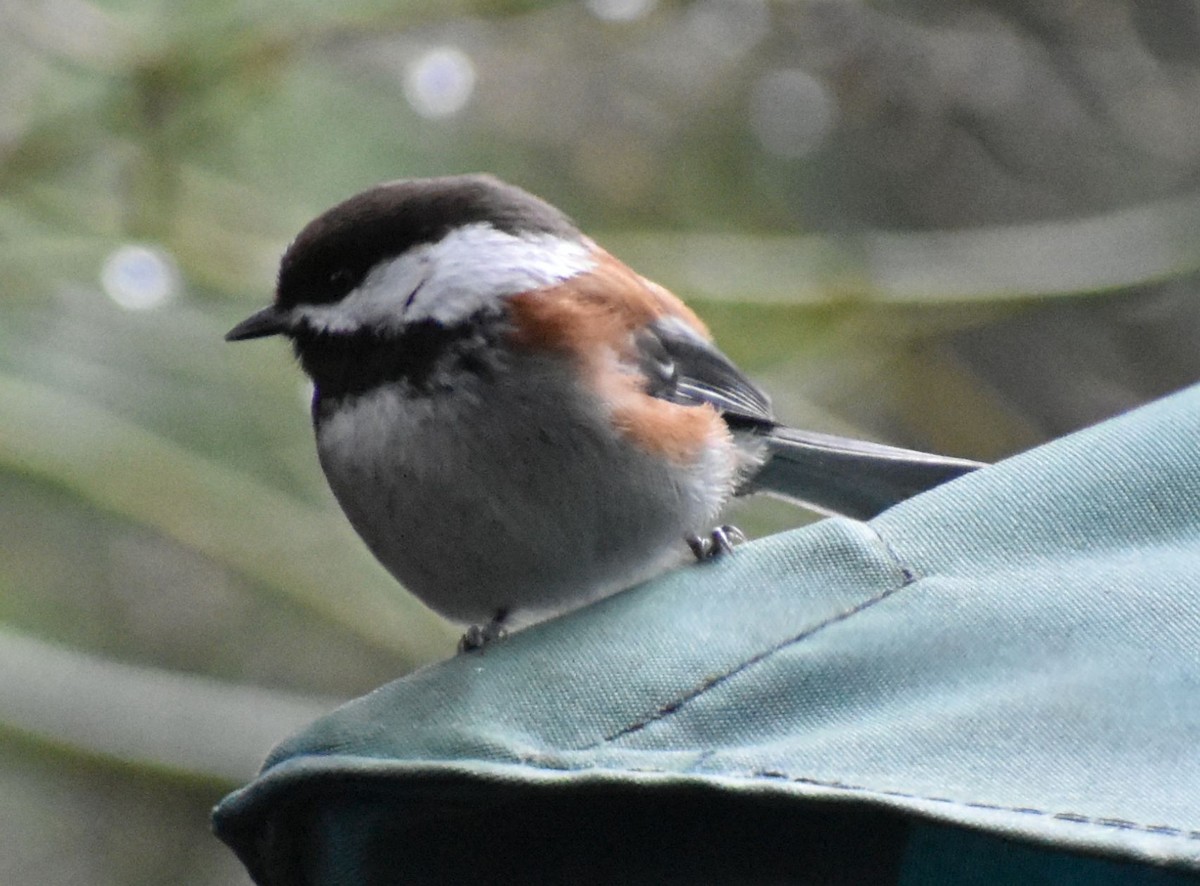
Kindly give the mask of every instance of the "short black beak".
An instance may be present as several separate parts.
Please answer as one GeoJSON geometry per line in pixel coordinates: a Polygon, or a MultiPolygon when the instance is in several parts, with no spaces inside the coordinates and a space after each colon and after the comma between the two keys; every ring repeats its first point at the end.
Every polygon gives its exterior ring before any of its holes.
{"type": "Polygon", "coordinates": [[[230,330],[225,336],[225,341],[237,341],[265,337],[280,334],[286,332],[289,326],[286,313],[280,310],[274,305],[270,305],[247,318],[230,330]]]}

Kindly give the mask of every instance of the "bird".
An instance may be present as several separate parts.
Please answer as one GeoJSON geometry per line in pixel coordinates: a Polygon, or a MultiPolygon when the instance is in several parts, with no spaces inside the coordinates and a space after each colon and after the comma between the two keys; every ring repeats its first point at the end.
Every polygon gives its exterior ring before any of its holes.
{"type": "Polygon", "coordinates": [[[637,273],[592,240],[563,212],[527,191],[485,173],[387,181],[347,198],[305,225],[282,255],[273,302],[229,330],[229,342],[284,335],[313,385],[311,412],[319,461],[334,496],[358,535],[392,576],[436,612],[467,627],[459,650],[477,649],[513,630],[626,589],[686,561],[688,548],[700,559],[724,555],[741,536],[733,527],[717,525],[722,509],[735,496],[764,491],[824,514],[867,520],[894,504],[979,468],[979,462],[791,428],[776,420],[768,396],[716,347],[703,321],[672,292],[637,273]]]}

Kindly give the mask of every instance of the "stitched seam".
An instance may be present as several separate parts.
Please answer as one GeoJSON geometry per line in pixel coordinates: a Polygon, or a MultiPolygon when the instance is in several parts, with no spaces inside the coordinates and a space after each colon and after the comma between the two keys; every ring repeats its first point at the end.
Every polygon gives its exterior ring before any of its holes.
{"type": "MultiPolygon", "coordinates": [[[[624,771],[636,774],[679,776],[689,774],[703,778],[708,777],[746,781],[769,780],[831,789],[870,796],[934,803],[966,809],[1017,814],[1038,818],[1046,818],[1065,823],[1097,826],[1114,830],[1142,832],[1172,838],[1200,841],[1200,830],[1162,823],[1149,824],[1111,816],[1093,816],[1067,811],[1054,811],[1028,806],[1014,806],[877,788],[837,781],[790,775],[778,770],[755,771],[748,774],[723,772],[697,773],[692,768],[688,773],[654,767],[634,767],[624,771]]],[[[537,761],[527,758],[521,761],[523,765],[544,771],[583,773],[605,771],[601,766],[574,767],[567,765],[555,766],[546,761],[537,761]]],[[[700,756],[707,759],[715,754],[710,749],[700,756]]]]}
{"type": "Polygon", "coordinates": [[[864,527],[869,530],[879,544],[889,556],[904,579],[902,587],[914,583],[918,577],[916,571],[906,565],[900,554],[892,545],[879,531],[873,523],[863,523],[864,527]]]}
{"type": "Polygon", "coordinates": [[[826,619],[789,638],[752,656],[725,672],[708,678],[690,690],[650,714],[607,735],[590,745],[582,746],[582,750],[592,749],[637,732],[656,722],[666,719],[691,702],[785,649],[809,638],[827,627],[837,624],[889,598],[894,594],[915,583],[918,577],[915,571],[904,565],[895,549],[869,524],[860,524],[867,528],[881,546],[900,574],[901,583],[884,591],[826,619]]]}
{"type": "Polygon", "coordinates": [[[1093,825],[1119,830],[1130,830],[1200,841],[1200,831],[1166,824],[1149,824],[1115,817],[1093,816],[1066,811],[1055,812],[1034,807],[1016,806],[925,795],[895,790],[871,788],[865,786],[800,776],[792,776],[780,771],[764,770],[748,775],[731,776],[740,779],[763,778],[879,796],[943,804],[961,808],[1010,813],[1049,818],[1067,823],[1093,825]]]}
{"type": "MultiPolygon", "coordinates": [[[[1116,817],[1093,816],[1067,811],[1054,811],[1027,806],[1012,806],[868,787],[836,781],[789,775],[781,771],[763,770],[749,774],[711,773],[715,777],[749,780],[769,779],[872,796],[933,803],[967,809],[1017,814],[1073,824],[1087,825],[1122,831],[1134,831],[1171,838],[1200,841],[1200,830],[1162,823],[1149,824],[1116,817]]],[[[651,715],[580,749],[588,750],[636,732],[655,722],[664,719],[709,690],[765,660],[772,655],[888,598],[918,581],[921,576],[905,564],[899,553],[872,524],[866,523],[867,527],[898,570],[902,580],[900,584],[854,606],[750,658],[723,674],[708,680],[651,715]]],[[[555,767],[525,759],[523,764],[546,770],[580,772],[594,771],[600,767],[555,767]]],[[[649,774],[680,775],[677,771],[651,767],[639,768],[632,771],[649,774]]],[[[710,748],[702,753],[696,762],[701,762],[716,755],[710,748]]]]}

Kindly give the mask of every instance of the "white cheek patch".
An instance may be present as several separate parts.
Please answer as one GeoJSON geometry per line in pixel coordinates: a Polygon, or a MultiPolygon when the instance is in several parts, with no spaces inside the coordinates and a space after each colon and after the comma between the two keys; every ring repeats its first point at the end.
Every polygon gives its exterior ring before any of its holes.
{"type": "Polygon", "coordinates": [[[415,296],[406,314],[407,321],[430,319],[450,323],[463,319],[481,309],[495,305],[497,299],[557,283],[594,268],[595,262],[588,244],[579,240],[569,240],[550,234],[511,235],[484,223],[460,228],[428,247],[432,272],[415,296]]]}
{"type": "Polygon", "coordinates": [[[455,230],[436,243],[419,246],[375,268],[358,287],[336,304],[299,306],[296,311],[312,328],[330,332],[349,332],[366,327],[396,330],[414,321],[433,320],[450,326],[485,308],[497,307],[503,297],[555,284],[596,267],[589,241],[564,239],[550,234],[511,235],[481,222],[455,230]]]}
{"type": "Polygon", "coordinates": [[[431,274],[429,258],[423,247],[375,268],[357,288],[335,303],[319,305],[301,305],[293,310],[297,318],[303,318],[313,330],[334,333],[349,333],[365,327],[387,327],[402,325],[406,304],[412,293],[417,292],[431,274]]]}

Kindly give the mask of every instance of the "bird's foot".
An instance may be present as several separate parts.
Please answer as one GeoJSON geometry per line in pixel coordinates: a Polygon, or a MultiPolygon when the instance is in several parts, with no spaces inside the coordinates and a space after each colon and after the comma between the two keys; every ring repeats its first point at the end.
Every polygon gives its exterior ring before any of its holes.
{"type": "Polygon", "coordinates": [[[457,651],[460,655],[484,649],[487,645],[507,637],[508,632],[504,625],[509,613],[506,609],[497,612],[490,621],[483,625],[471,625],[459,640],[457,651]]]}
{"type": "Polygon", "coordinates": [[[698,561],[712,560],[718,557],[732,552],[735,545],[747,541],[746,535],[739,529],[731,525],[723,525],[712,530],[706,538],[693,534],[686,537],[687,544],[698,561]]]}

